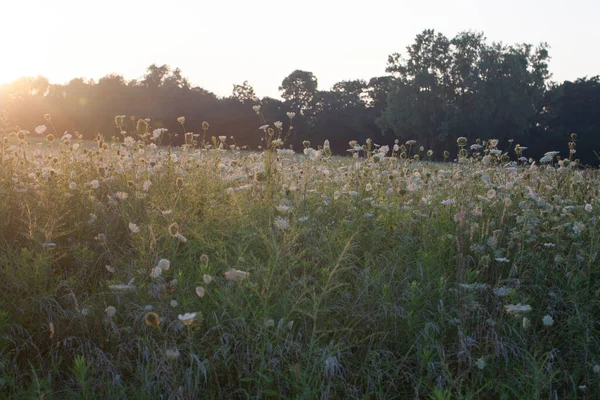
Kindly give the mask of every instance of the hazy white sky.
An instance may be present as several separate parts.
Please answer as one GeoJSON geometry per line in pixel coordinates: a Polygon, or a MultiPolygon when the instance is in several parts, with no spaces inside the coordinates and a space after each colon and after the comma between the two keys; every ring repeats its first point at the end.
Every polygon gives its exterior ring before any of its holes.
{"type": "Polygon", "coordinates": [[[423,1],[379,0],[359,1],[307,0],[290,2],[283,0],[228,1],[172,0],[168,1],[138,0],[0,0],[0,47],[2,54],[0,65],[0,84],[24,75],[44,75],[54,83],[64,83],[75,77],[98,79],[110,73],[118,73],[129,79],[141,77],[151,63],[180,67],[190,82],[222,96],[231,95],[232,84],[248,80],[259,96],[279,96],[278,88],[283,78],[296,69],[309,70],[317,76],[320,89],[329,89],[336,81],[384,75],[388,54],[403,51],[423,29],[432,28],[450,37],[463,30],[483,31],[489,41],[499,41],[509,44],[520,42],[536,44],[546,40],[550,45],[550,68],[556,81],[600,74],[600,30],[597,23],[600,12],[600,0],[510,0],[498,1],[476,0],[435,0],[423,1]]]}

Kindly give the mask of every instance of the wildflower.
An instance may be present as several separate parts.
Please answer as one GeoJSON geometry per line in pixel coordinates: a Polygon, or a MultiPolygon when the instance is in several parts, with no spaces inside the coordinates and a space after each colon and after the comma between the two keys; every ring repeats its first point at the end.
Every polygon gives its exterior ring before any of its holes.
{"type": "Polygon", "coordinates": [[[296,115],[296,113],[294,112],[287,112],[287,115],[289,119],[293,119],[296,115]]]}
{"type": "Polygon", "coordinates": [[[92,189],[98,189],[100,186],[100,184],[98,180],[92,180],[89,184],[92,189]]]}
{"type": "Polygon", "coordinates": [[[161,269],[162,271],[166,271],[169,269],[171,264],[169,260],[165,259],[160,259],[157,265],[157,267],[161,269]]]}
{"type": "Polygon", "coordinates": [[[127,284],[128,285],[122,284],[115,284],[109,286],[109,289],[115,291],[125,291],[135,289],[135,286],[127,284]]]}
{"type": "Polygon", "coordinates": [[[46,136],[46,140],[50,143],[54,142],[55,138],[53,134],[49,134],[46,136]]]}
{"type": "Polygon", "coordinates": [[[114,197],[117,201],[118,200],[122,201],[128,198],[128,194],[125,192],[119,191],[115,193],[114,197]]]}
{"type": "Polygon", "coordinates": [[[287,220],[285,218],[281,217],[277,217],[275,221],[274,222],[274,227],[280,230],[286,230],[289,228],[289,224],[287,220]]]}
{"type": "Polygon", "coordinates": [[[281,121],[275,121],[274,124],[275,127],[279,129],[281,129],[283,125],[281,121]]]}
{"type": "Polygon", "coordinates": [[[170,306],[173,308],[175,308],[179,305],[178,304],[177,300],[172,300],[170,302],[170,306]]]}
{"type": "Polygon", "coordinates": [[[203,282],[207,285],[208,285],[213,281],[213,277],[210,275],[204,274],[203,277],[203,282]]]}
{"type": "Polygon", "coordinates": [[[200,298],[203,298],[205,295],[205,289],[201,286],[197,286],[195,289],[195,291],[196,295],[200,298]]]}
{"type": "Polygon", "coordinates": [[[184,124],[185,122],[185,118],[186,117],[182,116],[177,118],[177,122],[181,123],[179,124],[184,124]]]}
{"type": "Polygon", "coordinates": [[[45,125],[40,125],[35,128],[35,132],[38,134],[42,135],[46,130],[47,129],[45,125]]]}
{"type": "Polygon", "coordinates": [[[268,127],[269,129],[269,124],[263,124],[265,125],[261,125],[259,128],[259,130],[264,130],[266,131],[268,127]]]}
{"type": "Polygon", "coordinates": [[[519,303],[515,305],[511,304],[507,305],[505,305],[505,310],[510,313],[516,314],[529,312],[532,311],[532,307],[529,305],[523,305],[519,303]]]}
{"type": "Polygon", "coordinates": [[[170,360],[174,360],[180,357],[180,353],[178,349],[174,348],[176,349],[169,349],[165,350],[165,354],[166,358],[170,360]]]}
{"type": "Polygon", "coordinates": [[[545,315],[542,319],[544,326],[552,326],[554,322],[553,318],[549,315],[545,315]]]}
{"type": "Polygon", "coordinates": [[[81,314],[85,316],[89,314],[89,309],[87,308],[82,308],[81,310],[81,314]]]}
{"type": "Polygon", "coordinates": [[[44,119],[47,121],[50,121],[52,119],[51,114],[47,113],[44,115],[44,119]]]}
{"type": "Polygon", "coordinates": [[[283,205],[279,205],[274,208],[278,209],[276,210],[282,214],[285,214],[289,212],[290,208],[289,206],[283,205]]]}
{"type": "Polygon", "coordinates": [[[483,370],[484,369],[486,364],[484,359],[483,358],[479,358],[476,362],[477,368],[481,370],[483,370]]]}
{"type": "Polygon", "coordinates": [[[586,204],[584,208],[587,213],[592,212],[593,208],[591,204],[586,204]]]}
{"type": "Polygon", "coordinates": [[[465,137],[459,137],[457,140],[457,144],[461,147],[462,147],[466,146],[467,142],[467,138],[465,137]]]}
{"type": "Polygon", "coordinates": [[[205,121],[203,121],[202,124],[202,129],[204,130],[208,130],[209,126],[209,123],[205,121]]]}
{"type": "Polygon", "coordinates": [[[178,319],[184,324],[182,325],[188,326],[192,324],[196,318],[197,317],[197,313],[186,313],[182,315],[178,315],[178,319]]]}
{"type": "Polygon", "coordinates": [[[144,320],[147,326],[154,328],[158,327],[160,324],[160,317],[154,312],[149,312],[145,315],[144,320]]]}
{"type": "Polygon", "coordinates": [[[158,278],[162,275],[163,269],[158,266],[153,268],[152,268],[150,273],[150,277],[154,279],[158,278]]]}
{"type": "Polygon", "coordinates": [[[226,273],[225,271],[224,275],[227,280],[234,281],[241,281],[245,279],[249,276],[249,273],[247,272],[231,268],[226,273]]]}
{"type": "Polygon", "coordinates": [[[136,234],[140,232],[140,228],[134,223],[130,222],[128,226],[129,226],[129,230],[130,230],[132,234],[136,234]]]}
{"type": "Polygon", "coordinates": [[[179,225],[177,223],[173,223],[168,226],[169,233],[172,237],[176,237],[179,233],[179,225]]]}
{"type": "Polygon", "coordinates": [[[512,288],[503,286],[504,287],[494,288],[493,290],[494,294],[498,296],[499,297],[505,297],[511,294],[512,292],[512,288]]]}
{"type": "Polygon", "coordinates": [[[105,310],[106,315],[110,318],[114,317],[115,316],[117,311],[115,307],[113,306],[108,306],[105,310]]]}
{"type": "Polygon", "coordinates": [[[208,255],[204,254],[203,253],[200,257],[200,261],[201,263],[206,265],[207,263],[208,265],[209,259],[208,255]]]}
{"type": "Polygon", "coordinates": [[[260,110],[261,106],[259,105],[255,105],[252,107],[254,111],[258,114],[260,113],[260,110]]]}
{"type": "Polygon", "coordinates": [[[221,142],[225,142],[226,140],[226,136],[219,136],[218,138],[221,142]]]}

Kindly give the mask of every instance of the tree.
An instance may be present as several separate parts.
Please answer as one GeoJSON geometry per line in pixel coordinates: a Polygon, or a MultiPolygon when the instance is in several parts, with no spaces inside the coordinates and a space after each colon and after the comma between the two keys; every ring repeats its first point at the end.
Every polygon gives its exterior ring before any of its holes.
{"type": "Polygon", "coordinates": [[[163,85],[165,79],[170,71],[170,67],[166,65],[158,66],[155,64],[151,64],[147,69],[147,71],[143,78],[141,82],[142,85],[148,88],[157,88],[163,85]]]}
{"type": "Polygon", "coordinates": [[[546,43],[535,48],[528,44],[505,46],[500,43],[486,44],[482,33],[461,32],[451,40],[432,30],[426,30],[417,36],[413,45],[407,47],[407,57],[396,53],[389,57],[387,71],[394,75],[394,79],[386,108],[377,123],[384,129],[389,129],[406,139],[415,139],[427,146],[448,147],[456,137],[465,136],[470,140],[477,138],[520,139],[530,130],[544,94],[549,76],[547,67],[548,53],[546,43]]]}
{"type": "Polygon", "coordinates": [[[244,104],[257,103],[258,99],[252,86],[251,86],[246,79],[241,85],[233,84],[232,96],[239,101],[244,104]]]}
{"type": "Polygon", "coordinates": [[[281,95],[291,109],[303,115],[311,116],[314,110],[318,84],[317,78],[310,72],[299,70],[295,70],[283,80],[279,89],[282,93],[281,95]]]}

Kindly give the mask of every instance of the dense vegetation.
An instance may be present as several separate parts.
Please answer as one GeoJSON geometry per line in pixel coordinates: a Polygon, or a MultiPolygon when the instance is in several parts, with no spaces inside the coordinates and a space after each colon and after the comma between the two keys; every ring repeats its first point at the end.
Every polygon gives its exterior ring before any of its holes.
{"type": "Polygon", "coordinates": [[[390,76],[375,79],[365,88],[358,82],[342,82],[328,92],[318,91],[316,77],[297,70],[282,82],[283,101],[256,99],[248,85],[235,86],[233,98],[220,99],[188,84],[179,72],[152,65],[143,81],[126,83],[116,76],[97,83],[74,82],[62,87],[40,79],[17,82],[4,88],[6,111],[0,114],[0,392],[1,398],[166,399],[217,398],[479,399],[598,398],[600,391],[600,172],[576,160],[593,146],[598,78],[547,88],[546,48],[486,46],[479,35],[465,33],[450,41],[427,30],[409,50],[408,60],[390,57],[390,76]],[[477,71],[455,68],[466,58],[477,71]]]}
{"type": "MultiPolygon", "coordinates": [[[[587,164],[596,163],[600,128],[600,82],[598,77],[584,77],[573,82],[554,83],[548,71],[549,53],[546,43],[535,47],[529,44],[507,45],[497,43],[487,44],[482,33],[464,32],[451,39],[430,29],[419,34],[403,55],[393,54],[388,58],[387,75],[364,80],[340,81],[329,90],[319,90],[317,77],[310,72],[297,70],[283,79],[280,89],[283,101],[271,98],[258,99],[252,87],[246,82],[234,86],[231,97],[221,98],[199,87],[193,87],[180,70],[152,64],[141,79],[127,82],[119,75],[109,75],[95,82],[74,79],[66,85],[50,84],[46,78],[25,78],[0,87],[0,107],[6,110],[11,124],[32,131],[44,113],[50,112],[61,129],[81,132],[85,138],[92,139],[99,131],[107,137],[120,134],[110,122],[115,114],[153,118],[154,126],[177,130],[176,117],[187,115],[186,129],[195,133],[200,132],[203,120],[209,122],[214,135],[234,135],[238,143],[256,149],[261,143],[251,105],[259,104],[268,121],[285,121],[288,110],[297,112],[295,128],[288,142],[299,150],[303,139],[321,143],[328,138],[334,153],[345,153],[349,139],[364,142],[368,137],[379,143],[391,143],[396,136],[402,142],[413,139],[434,151],[434,159],[441,159],[441,152],[450,146],[456,137],[479,138],[495,138],[504,142],[509,138],[531,149],[530,156],[540,158],[547,149],[559,150],[566,156],[565,140],[572,131],[579,135],[577,157],[587,164]]],[[[183,143],[183,137],[177,137],[174,142],[183,143]]]]}

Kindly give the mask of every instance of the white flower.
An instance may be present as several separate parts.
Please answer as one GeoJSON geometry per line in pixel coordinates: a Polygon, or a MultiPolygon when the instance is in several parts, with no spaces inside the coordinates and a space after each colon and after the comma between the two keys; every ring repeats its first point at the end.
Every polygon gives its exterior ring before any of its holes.
{"type": "Polygon", "coordinates": [[[169,349],[165,350],[165,354],[166,358],[170,360],[174,360],[180,357],[180,353],[178,349],[176,348],[174,349],[169,349]]]}
{"type": "Polygon", "coordinates": [[[218,138],[221,142],[225,142],[227,138],[225,137],[227,136],[219,136],[218,138]]]}
{"type": "Polygon", "coordinates": [[[205,295],[205,289],[201,286],[197,286],[195,290],[195,292],[199,298],[203,298],[205,295]]]}
{"type": "Polygon", "coordinates": [[[206,285],[209,285],[213,280],[212,276],[205,274],[203,276],[203,280],[206,285]]]}
{"type": "Polygon", "coordinates": [[[289,228],[289,224],[287,220],[285,218],[281,217],[277,217],[275,221],[274,222],[274,227],[280,230],[286,230],[289,228]]]}
{"type": "Polygon", "coordinates": [[[169,260],[165,259],[160,259],[157,265],[157,267],[161,269],[162,271],[166,271],[169,269],[171,264],[169,260]]]}
{"type": "Polygon", "coordinates": [[[294,112],[287,112],[287,114],[288,118],[293,119],[295,117],[296,113],[294,112]]]}
{"type": "Polygon", "coordinates": [[[529,305],[523,305],[519,303],[515,305],[511,304],[507,305],[505,305],[505,309],[507,312],[516,314],[520,313],[524,313],[532,311],[532,307],[529,305]]]}
{"type": "Polygon", "coordinates": [[[115,316],[117,311],[115,307],[113,306],[108,306],[105,310],[106,315],[110,318],[114,317],[115,316]]]}
{"type": "Polygon", "coordinates": [[[151,269],[150,276],[151,278],[155,279],[161,276],[163,271],[163,269],[157,266],[151,269]]]}
{"type": "Polygon", "coordinates": [[[94,189],[98,189],[100,186],[100,184],[98,180],[93,180],[88,184],[94,189]]]}
{"type": "Polygon", "coordinates": [[[110,290],[117,291],[124,291],[131,290],[135,289],[135,286],[131,285],[121,284],[116,284],[114,285],[110,285],[109,288],[110,290]]]}
{"type": "Polygon", "coordinates": [[[194,321],[197,315],[197,313],[186,313],[182,315],[178,315],[178,319],[185,325],[191,325],[194,321]]]}
{"type": "Polygon", "coordinates": [[[185,117],[183,116],[179,117],[178,116],[177,120],[180,124],[184,124],[185,122],[185,117]]]}
{"type": "Polygon", "coordinates": [[[152,184],[153,183],[149,180],[146,180],[143,184],[143,189],[144,191],[148,191],[152,184]]]}
{"type": "Polygon", "coordinates": [[[152,139],[156,139],[161,136],[162,133],[167,131],[169,129],[161,128],[157,128],[159,129],[155,129],[152,134],[152,139]]]}
{"type": "Polygon", "coordinates": [[[478,369],[483,370],[485,367],[485,360],[483,358],[479,358],[476,363],[478,369]]]}
{"type": "Polygon", "coordinates": [[[281,129],[283,125],[281,121],[275,121],[274,124],[275,127],[279,129],[281,129]]]}
{"type": "Polygon", "coordinates": [[[265,125],[261,125],[259,128],[259,130],[267,130],[265,129],[269,128],[269,124],[263,124],[265,125]]]}
{"type": "Polygon", "coordinates": [[[592,212],[593,208],[591,204],[586,204],[584,208],[586,212],[592,212]]]}
{"type": "Polygon", "coordinates": [[[494,294],[498,296],[499,297],[505,297],[511,294],[512,292],[512,288],[504,286],[503,287],[495,288],[493,290],[494,294]]]}
{"type": "Polygon", "coordinates": [[[136,234],[140,232],[140,228],[134,223],[130,222],[128,226],[129,226],[129,230],[130,230],[132,234],[136,234]]]}
{"type": "Polygon", "coordinates": [[[122,201],[128,198],[128,194],[125,192],[119,191],[115,193],[114,197],[117,201],[118,200],[122,201]]]}
{"type": "Polygon", "coordinates": [[[225,278],[231,281],[240,281],[246,279],[249,275],[249,273],[247,272],[231,268],[226,272],[224,274],[225,278]]]}
{"type": "Polygon", "coordinates": [[[553,318],[549,315],[545,315],[542,319],[544,326],[552,326],[554,322],[553,318]]]}
{"type": "Polygon", "coordinates": [[[38,134],[44,134],[47,128],[45,125],[40,125],[35,128],[35,132],[38,134]]]}
{"type": "Polygon", "coordinates": [[[172,308],[176,308],[178,306],[178,302],[175,300],[171,300],[170,305],[172,308]]]}
{"type": "Polygon", "coordinates": [[[254,111],[258,114],[260,111],[261,106],[259,105],[255,105],[252,107],[254,111]]]}

